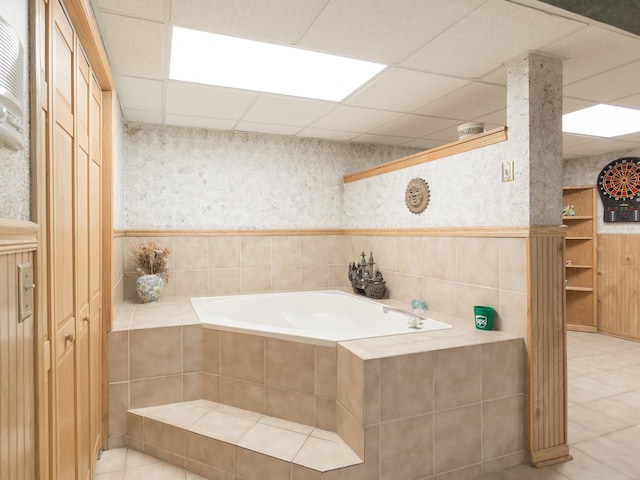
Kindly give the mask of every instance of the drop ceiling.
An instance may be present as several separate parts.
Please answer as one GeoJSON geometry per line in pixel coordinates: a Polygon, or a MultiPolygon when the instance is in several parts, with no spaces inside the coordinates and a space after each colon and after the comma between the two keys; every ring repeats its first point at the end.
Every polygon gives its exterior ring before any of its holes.
{"type": "MultiPolygon", "coordinates": [[[[506,124],[506,64],[516,56],[531,49],[563,58],[564,114],[602,102],[640,109],[640,36],[616,27],[615,18],[639,16],[640,12],[616,12],[610,25],[580,15],[536,0],[221,0],[92,0],[113,72],[123,112],[126,121],[321,138],[349,142],[387,144],[429,149],[457,139],[456,125],[470,121],[483,121],[488,129],[506,124]],[[173,25],[383,63],[390,66],[339,103],[173,81],[168,78],[172,29],[173,25]]],[[[640,147],[640,132],[610,139],[564,134],[564,158],[575,158],[640,147]]],[[[201,60],[207,62],[206,51],[201,60]]]]}

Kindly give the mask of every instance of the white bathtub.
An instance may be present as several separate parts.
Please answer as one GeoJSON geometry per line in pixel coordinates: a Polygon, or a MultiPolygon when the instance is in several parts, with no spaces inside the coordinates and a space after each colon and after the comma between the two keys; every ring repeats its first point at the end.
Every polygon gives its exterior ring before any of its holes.
{"type": "Polygon", "coordinates": [[[316,343],[333,342],[373,337],[411,333],[452,328],[450,325],[428,318],[423,321],[420,329],[409,328],[408,316],[394,312],[383,313],[383,304],[364,297],[338,291],[275,293],[191,298],[191,302],[204,327],[316,343]]]}

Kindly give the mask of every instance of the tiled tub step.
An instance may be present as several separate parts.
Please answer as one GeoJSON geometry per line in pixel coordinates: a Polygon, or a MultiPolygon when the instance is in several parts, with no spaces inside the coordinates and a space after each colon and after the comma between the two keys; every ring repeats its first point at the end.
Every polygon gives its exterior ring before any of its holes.
{"type": "Polygon", "coordinates": [[[250,470],[258,468],[272,470],[275,478],[288,478],[293,467],[323,472],[360,464],[364,462],[335,433],[206,400],[196,400],[146,408],[132,409],[127,412],[127,445],[131,447],[209,478],[233,478],[234,474],[239,476],[250,475],[250,470]]]}

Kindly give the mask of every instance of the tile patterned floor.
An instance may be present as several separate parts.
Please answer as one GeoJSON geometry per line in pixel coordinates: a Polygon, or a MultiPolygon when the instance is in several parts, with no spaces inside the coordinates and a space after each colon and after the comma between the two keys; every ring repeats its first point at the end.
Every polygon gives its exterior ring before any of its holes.
{"type": "MultiPolygon", "coordinates": [[[[569,433],[573,461],[541,469],[536,469],[521,465],[504,471],[485,475],[478,480],[640,480],[640,342],[633,342],[598,334],[569,332],[568,339],[569,433]]],[[[94,480],[132,480],[143,479],[166,480],[199,480],[201,477],[138,452],[123,448],[105,451],[97,464],[94,480]]]]}

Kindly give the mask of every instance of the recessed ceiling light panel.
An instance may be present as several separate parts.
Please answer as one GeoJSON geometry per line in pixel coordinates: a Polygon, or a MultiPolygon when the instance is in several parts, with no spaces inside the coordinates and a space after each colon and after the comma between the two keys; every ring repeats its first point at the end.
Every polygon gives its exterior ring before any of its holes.
{"type": "Polygon", "coordinates": [[[272,44],[181,28],[173,26],[170,72],[170,78],[176,80],[324,100],[340,101],[384,69],[385,65],[272,44]]]}
{"type": "Polygon", "coordinates": [[[610,105],[600,104],[567,114],[563,115],[563,132],[609,138],[636,132],[640,131],[640,110],[610,105]]]}

